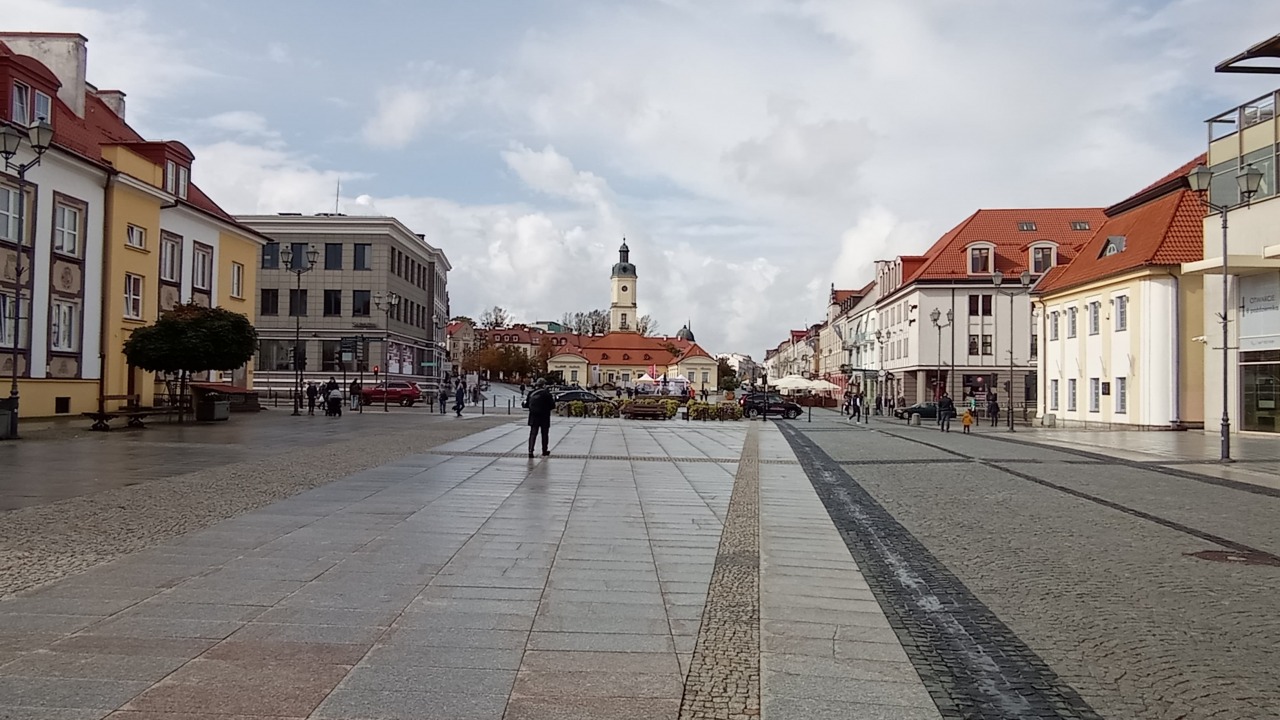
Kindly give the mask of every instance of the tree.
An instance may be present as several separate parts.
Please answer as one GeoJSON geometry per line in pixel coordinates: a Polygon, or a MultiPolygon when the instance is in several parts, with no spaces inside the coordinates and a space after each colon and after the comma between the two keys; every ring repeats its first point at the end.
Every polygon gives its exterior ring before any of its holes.
{"type": "Polygon", "coordinates": [[[539,375],[544,375],[548,372],[549,359],[555,355],[556,349],[550,337],[544,336],[539,340],[534,362],[533,372],[539,375]]]}
{"type": "Polygon", "coordinates": [[[648,313],[638,318],[635,325],[638,334],[645,337],[656,335],[658,331],[658,322],[652,318],[648,313]]]}
{"type": "Polygon", "coordinates": [[[476,323],[473,319],[468,316],[462,315],[458,315],[451,318],[449,322],[460,322],[465,323],[475,328],[476,323]]]}
{"type": "Polygon", "coordinates": [[[246,316],[221,308],[208,308],[193,304],[180,305],[165,313],[152,325],[135,330],[124,344],[124,352],[130,364],[148,371],[175,374],[179,377],[178,396],[184,395],[187,377],[192,373],[211,371],[229,371],[244,366],[253,356],[257,347],[257,332],[246,316]]]}
{"type": "Polygon", "coordinates": [[[717,365],[717,385],[720,390],[736,390],[740,384],[736,373],[727,359],[719,358],[717,365]]]}
{"type": "Polygon", "coordinates": [[[600,309],[595,309],[585,312],[565,313],[562,319],[562,324],[566,326],[567,331],[577,334],[590,335],[602,335],[610,331],[610,316],[608,311],[600,309]]]}
{"type": "Polygon", "coordinates": [[[509,327],[511,323],[511,316],[505,309],[499,306],[496,306],[483,312],[480,319],[480,325],[489,330],[509,327]]]}

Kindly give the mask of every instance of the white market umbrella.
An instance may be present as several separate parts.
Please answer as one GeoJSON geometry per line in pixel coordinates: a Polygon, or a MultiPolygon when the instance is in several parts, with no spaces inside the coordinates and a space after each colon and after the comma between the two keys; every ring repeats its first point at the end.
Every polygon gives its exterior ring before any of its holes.
{"type": "Polygon", "coordinates": [[[789,375],[770,383],[779,390],[791,390],[789,391],[811,389],[812,387],[809,381],[802,377],[797,375],[789,375]]]}
{"type": "Polygon", "coordinates": [[[839,386],[824,379],[820,379],[818,380],[810,381],[810,384],[813,389],[817,391],[836,391],[841,389],[839,386]]]}
{"type": "Polygon", "coordinates": [[[646,373],[643,373],[633,381],[636,384],[656,384],[657,381],[646,373]]]}

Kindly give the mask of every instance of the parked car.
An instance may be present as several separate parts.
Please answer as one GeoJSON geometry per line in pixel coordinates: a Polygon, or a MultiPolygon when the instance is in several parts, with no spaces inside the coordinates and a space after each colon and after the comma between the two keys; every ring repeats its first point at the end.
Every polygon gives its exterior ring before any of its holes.
{"type": "Polygon", "coordinates": [[[579,401],[588,403],[607,402],[610,400],[587,390],[574,389],[561,392],[555,394],[554,398],[556,402],[566,402],[579,401]]]}
{"type": "Polygon", "coordinates": [[[781,416],[787,419],[794,419],[800,416],[803,411],[800,405],[788,400],[776,393],[749,393],[741,397],[739,402],[745,416],[749,418],[759,417],[766,408],[769,415],[781,416]]]}
{"type": "Polygon", "coordinates": [[[895,409],[894,414],[898,419],[909,419],[912,414],[919,415],[921,419],[937,419],[938,407],[936,402],[924,402],[905,407],[895,409]]]}
{"type": "Polygon", "coordinates": [[[386,403],[410,407],[417,403],[422,401],[422,392],[415,383],[398,381],[393,381],[389,383],[384,381],[373,386],[362,390],[362,403],[366,405],[379,404],[384,402],[384,397],[386,403]]]}

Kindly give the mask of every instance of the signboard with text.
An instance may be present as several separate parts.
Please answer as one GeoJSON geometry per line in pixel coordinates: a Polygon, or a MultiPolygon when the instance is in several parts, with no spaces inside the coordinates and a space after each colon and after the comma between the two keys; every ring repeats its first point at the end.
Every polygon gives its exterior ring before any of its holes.
{"type": "Polygon", "coordinates": [[[1280,349],[1280,273],[1272,273],[1241,277],[1239,281],[1240,304],[1239,345],[1240,351],[1251,351],[1280,349]]]}

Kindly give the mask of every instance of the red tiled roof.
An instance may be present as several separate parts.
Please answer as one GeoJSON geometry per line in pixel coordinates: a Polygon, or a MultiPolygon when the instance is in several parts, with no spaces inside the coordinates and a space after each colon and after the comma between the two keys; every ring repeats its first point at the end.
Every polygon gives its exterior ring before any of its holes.
{"type": "Polygon", "coordinates": [[[1197,166],[1206,162],[1207,154],[1201,153],[1177,169],[1122,201],[1107,209],[1108,216],[1115,214],[1111,209],[1125,206],[1147,194],[1174,180],[1185,180],[1189,172],[1197,166]]]}
{"type": "Polygon", "coordinates": [[[680,357],[679,362],[691,358],[698,357],[702,357],[714,360],[709,354],[694,342],[680,357]]]}
{"type": "Polygon", "coordinates": [[[833,290],[831,294],[830,304],[840,305],[850,298],[860,294],[858,290],[833,290]]]}
{"type": "Polygon", "coordinates": [[[804,341],[808,335],[808,330],[792,330],[790,333],[790,342],[793,343],[804,341]]]}
{"type": "Polygon", "coordinates": [[[1078,248],[1090,239],[1093,233],[1072,229],[1071,222],[1087,221],[1093,229],[1106,220],[1102,208],[1075,208],[1070,209],[980,209],[940,238],[925,254],[917,269],[911,274],[908,262],[916,264],[918,257],[904,257],[904,287],[921,280],[957,280],[972,277],[968,271],[969,256],[967,250],[974,243],[985,242],[994,245],[993,269],[999,270],[1007,276],[1016,276],[1029,268],[1030,254],[1024,247],[1039,241],[1047,241],[1058,245],[1058,262],[1063,263],[1073,258],[1078,248]],[[1037,228],[1032,231],[1018,230],[1021,222],[1034,222],[1037,228]]]}
{"type": "Polygon", "coordinates": [[[1201,197],[1184,186],[1108,219],[1080,251],[1072,263],[1048,275],[1037,287],[1037,295],[1052,293],[1147,266],[1176,265],[1203,259],[1203,219],[1205,212],[1201,197]],[[1126,239],[1124,250],[1107,256],[1102,255],[1109,237],[1122,236],[1126,239]]]}

